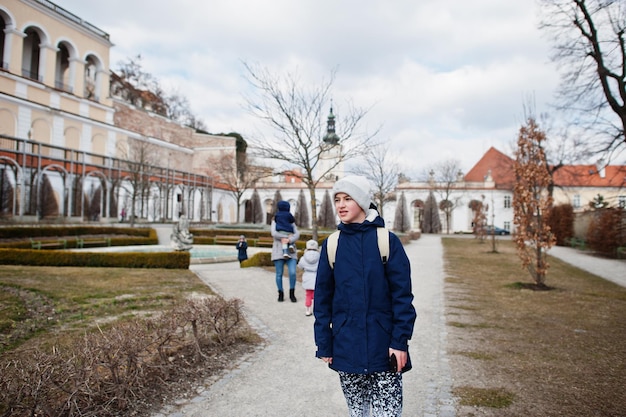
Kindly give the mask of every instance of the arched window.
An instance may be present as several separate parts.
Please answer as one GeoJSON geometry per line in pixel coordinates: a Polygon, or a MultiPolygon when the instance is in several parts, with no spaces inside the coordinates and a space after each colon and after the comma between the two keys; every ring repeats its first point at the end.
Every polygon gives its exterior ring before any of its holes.
{"type": "Polygon", "coordinates": [[[98,100],[98,79],[99,61],[93,55],[88,55],[85,61],[84,86],[84,97],[88,99],[98,100]]]}
{"type": "Polygon", "coordinates": [[[412,205],[413,209],[413,223],[414,227],[419,227],[420,231],[423,227],[422,223],[423,221],[423,217],[425,202],[419,199],[418,200],[414,200],[411,205],[412,205]]]}
{"type": "Polygon", "coordinates": [[[55,87],[55,88],[66,91],[72,92],[72,88],[69,81],[70,81],[69,71],[70,67],[70,53],[67,46],[62,42],[58,47],[58,51],[56,55],[55,87]]]}
{"type": "Polygon", "coordinates": [[[25,30],[26,37],[24,39],[22,61],[22,76],[41,82],[42,80],[40,76],[40,49],[41,39],[36,29],[30,27],[25,30]]]}
{"type": "Polygon", "coordinates": [[[5,30],[7,25],[4,18],[1,14],[0,16],[0,63],[2,68],[4,69],[8,69],[8,58],[5,58],[5,46],[4,48],[5,40],[5,30]]]}

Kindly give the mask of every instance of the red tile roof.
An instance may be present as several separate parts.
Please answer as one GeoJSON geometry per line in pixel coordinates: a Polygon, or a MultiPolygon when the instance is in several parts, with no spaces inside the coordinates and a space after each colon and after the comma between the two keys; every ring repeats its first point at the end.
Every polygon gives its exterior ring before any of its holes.
{"type": "Polygon", "coordinates": [[[493,147],[491,147],[483,156],[465,176],[465,182],[484,182],[490,172],[497,189],[512,189],[515,177],[514,172],[514,160],[508,156],[493,147]]]}
{"type": "Polygon", "coordinates": [[[595,165],[567,165],[557,170],[554,175],[555,185],[563,187],[573,186],[584,187],[626,187],[626,166],[611,165],[604,168],[604,174],[602,177],[595,165]]]}
{"type": "MultiPolygon", "coordinates": [[[[595,165],[566,165],[556,171],[554,175],[555,185],[562,187],[626,187],[626,165],[609,165],[604,168],[604,176],[600,175],[595,165]]],[[[492,146],[465,176],[465,182],[484,182],[486,177],[490,173],[497,189],[512,189],[515,180],[514,169],[514,160],[496,149],[492,146]]]]}

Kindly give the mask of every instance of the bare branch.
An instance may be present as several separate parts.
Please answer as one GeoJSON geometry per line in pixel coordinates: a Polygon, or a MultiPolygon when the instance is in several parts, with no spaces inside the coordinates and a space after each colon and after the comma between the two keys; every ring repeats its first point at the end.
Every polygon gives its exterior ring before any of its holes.
{"type": "Polygon", "coordinates": [[[337,120],[339,143],[324,141],[325,114],[330,108],[331,94],[336,70],[331,71],[330,78],[315,86],[305,87],[297,73],[273,74],[266,68],[244,62],[249,81],[255,93],[245,97],[248,111],[257,118],[263,121],[273,131],[273,135],[255,141],[250,147],[252,153],[261,157],[281,162],[285,165],[284,169],[301,168],[302,174],[302,182],[308,187],[311,201],[311,216],[313,225],[313,239],[317,238],[317,214],[315,190],[318,183],[346,161],[365,154],[378,129],[373,134],[363,133],[361,126],[369,110],[354,107],[350,102],[337,113],[342,116],[337,120]],[[323,158],[332,151],[333,158],[323,158]]]}
{"type": "Polygon", "coordinates": [[[364,160],[364,164],[359,164],[359,166],[353,170],[355,174],[362,175],[369,179],[374,185],[374,193],[373,198],[378,208],[381,217],[384,217],[384,204],[397,198],[393,192],[398,182],[398,178],[400,171],[396,158],[390,151],[390,147],[388,143],[372,146],[365,156],[364,160]]]}
{"type": "Polygon", "coordinates": [[[586,136],[586,147],[596,154],[603,154],[602,158],[608,161],[610,155],[618,149],[626,147],[626,140],[624,134],[626,127],[626,52],[624,35],[626,28],[626,8],[623,1],[615,0],[541,0],[544,18],[539,27],[551,38],[554,51],[552,58],[558,65],[563,74],[557,97],[558,102],[557,107],[569,120],[569,125],[577,127],[579,133],[586,136]]]}

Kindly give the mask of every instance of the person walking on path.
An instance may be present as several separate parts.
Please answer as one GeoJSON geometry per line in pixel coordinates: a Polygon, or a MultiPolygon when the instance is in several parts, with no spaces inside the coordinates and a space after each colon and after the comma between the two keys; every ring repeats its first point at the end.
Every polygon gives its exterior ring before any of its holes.
{"type": "Polygon", "coordinates": [[[302,282],[302,286],[305,291],[305,316],[312,316],[312,305],[314,297],[314,292],[319,259],[320,257],[318,242],[312,239],[308,241],[307,240],[305,252],[298,262],[298,267],[303,269],[302,282]]]}
{"type": "Polygon", "coordinates": [[[388,232],[389,245],[390,249],[388,259],[382,260],[378,243],[378,228],[384,228],[384,221],[371,206],[370,187],[368,180],[361,176],[348,176],[334,183],[333,192],[336,212],[341,222],[338,227],[341,232],[337,242],[335,262],[331,266],[328,255],[328,239],[323,242],[316,280],[315,292],[316,298],[314,331],[317,348],[316,356],[326,362],[331,369],[338,372],[340,383],[351,417],[397,417],[402,415],[402,373],[410,370],[412,366],[408,351],[408,342],[412,337],[416,313],[413,303],[410,263],[402,244],[395,234],[388,232]]]}
{"type": "MultiPolygon", "coordinates": [[[[272,220],[270,228],[271,234],[274,239],[272,247],[271,259],[275,266],[276,278],[276,284],[278,292],[278,302],[284,302],[283,276],[285,266],[287,267],[289,278],[289,296],[291,302],[297,302],[295,295],[296,278],[297,254],[295,250],[286,257],[284,256],[283,247],[284,244],[288,245],[290,244],[295,245],[295,242],[299,239],[300,235],[299,231],[295,223],[292,224],[292,233],[278,231],[276,221],[272,220]]],[[[282,201],[277,204],[280,206],[282,201]]]]}
{"type": "Polygon", "coordinates": [[[248,259],[247,251],[248,245],[248,244],[244,235],[240,235],[239,240],[236,245],[236,249],[238,250],[238,260],[240,264],[245,260],[248,259]]]}

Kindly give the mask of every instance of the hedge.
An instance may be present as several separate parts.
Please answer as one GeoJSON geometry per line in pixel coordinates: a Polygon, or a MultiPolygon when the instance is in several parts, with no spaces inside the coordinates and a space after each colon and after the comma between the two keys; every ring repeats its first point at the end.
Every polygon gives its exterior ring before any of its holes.
{"type": "Polygon", "coordinates": [[[55,266],[102,267],[145,268],[188,269],[190,264],[190,253],[186,251],[166,252],[136,252],[114,253],[86,252],[79,252],[60,250],[0,249],[0,264],[10,265],[55,266]]]}
{"type": "Polygon", "coordinates": [[[77,248],[76,240],[71,237],[100,236],[106,236],[111,238],[111,246],[154,245],[158,244],[158,237],[155,229],[151,228],[130,228],[108,227],[84,227],[10,227],[0,228],[0,239],[23,239],[23,240],[0,242],[0,248],[31,249],[30,237],[34,240],[48,241],[56,239],[65,239],[67,242],[67,248],[77,248]],[[114,236],[119,234],[119,238],[114,236]]]}

